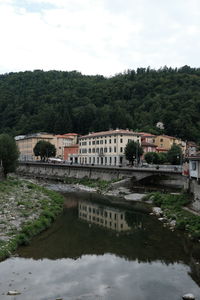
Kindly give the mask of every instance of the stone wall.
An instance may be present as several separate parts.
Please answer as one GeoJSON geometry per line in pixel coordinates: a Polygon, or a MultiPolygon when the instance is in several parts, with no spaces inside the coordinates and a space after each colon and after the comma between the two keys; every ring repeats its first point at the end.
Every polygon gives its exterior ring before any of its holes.
{"type": "Polygon", "coordinates": [[[192,208],[197,211],[200,211],[200,183],[195,179],[191,179],[190,182],[190,192],[194,195],[194,199],[192,203],[192,208]]]}

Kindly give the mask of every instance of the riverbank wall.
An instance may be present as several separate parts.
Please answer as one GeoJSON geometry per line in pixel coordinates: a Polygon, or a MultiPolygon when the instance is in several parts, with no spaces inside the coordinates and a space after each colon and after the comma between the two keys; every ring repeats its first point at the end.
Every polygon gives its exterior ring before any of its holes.
{"type": "Polygon", "coordinates": [[[75,178],[79,179],[81,178],[98,179],[108,181],[113,181],[126,179],[130,179],[130,184],[133,188],[139,182],[144,185],[152,183],[161,186],[168,187],[176,189],[184,189],[185,179],[180,172],[169,170],[162,170],[147,168],[126,168],[102,166],[95,166],[87,165],[89,166],[75,165],[55,164],[35,163],[20,163],[17,170],[17,174],[22,175],[29,176],[37,178],[49,179],[65,181],[66,178],[75,178]]]}
{"type": "Polygon", "coordinates": [[[194,209],[196,211],[200,212],[200,186],[199,182],[195,179],[192,179],[192,177],[189,181],[189,192],[193,194],[193,200],[191,204],[192,209],[194,209]]]}

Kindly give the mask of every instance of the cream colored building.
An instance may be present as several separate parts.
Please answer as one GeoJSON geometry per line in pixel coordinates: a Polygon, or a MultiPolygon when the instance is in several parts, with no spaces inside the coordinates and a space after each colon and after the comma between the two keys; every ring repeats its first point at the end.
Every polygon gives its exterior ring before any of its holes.
{"type": "Polygon", "coordinates": [[[79,218],[88,222],[105,227],[112,230],[119,231],[117,232],[127,231],[131,229],[128,225],[126,221],[125,215],[125,211],[123,211],[110,207],[87,202],[85,201],[81,201],[78,206],[79,210],[79,218]]]}
{"type": "Polygon", "coordinates": [[[54,136],[53,134],[43,133],[34,133],[36,134],[31,134],[23,136],[17,136],[15,137],[16,143],[18,147],[20,154],[19,160],[32,160],[30,161],[40,159],[36,157],[35,156],[33,150],[38,141],[44,140],[54,144],[54,136]]]}
{"type": "Polygon", "coordinates": [[[82,164],[107,165],[117,166],[120,165],[124,165],[127,163],[124,152],[126,146],[129,141],[133,141],[138,142],[141,146],[141,138],[140,134],[129,130],[115,129],[117,130],[113,130],[93,133],[83,136],[79,138],[79,147],[78,162],[82,164]]]}
{"type": "Polygon", "coordinates": [[[56,156],[61,159],[64,159],[64,148],[69,146],[77,144],[77,140],[78,134],[73,133],[69,133],[67,134],[59,135],[55,135],[54,137],[53,144],[55,145],[56,149],[56,156]]]}
{"type": "Polygon", "coordinates": [[[56,157],[62,159],[64,159],[64,147],[67,146],[72,145],[77,143],[77,134],[72,133],[61,135],[57,135],[46,133],[37,133],[33,134],[30,134],[22,136],[19,136],[15,137],[16,142],[18,146],[19,152],[20,150],[20,155],[19,159],[22,160],[36,160],[40,159],[39,157],[35,157],[33,150],[38,141],[44,140],[49,142],[55,146],[56,150],[56,157]]]}

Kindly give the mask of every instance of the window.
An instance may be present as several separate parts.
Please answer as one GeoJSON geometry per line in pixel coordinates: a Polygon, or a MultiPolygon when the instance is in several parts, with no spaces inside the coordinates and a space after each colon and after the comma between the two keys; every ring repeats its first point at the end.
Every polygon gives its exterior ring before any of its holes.
{"type": "Polygon", "coordinates": [[[92,141],[92,144],[95,145],[95,141],[92,141]]]}
{"type": "Polygon", "coordinates": [[[160,139],[160,142],[163,142],[163,139],[160,139]]]}
{"type": "Polygon", "coordinates": [[[114,140],[114,143],[116,143],[116,137],[114,140]]]}
{"type": "Polygon", "coordinates": [[[99,140],[97,140],[96,144],[99,144],[99,140]]]}
{"type": "Polygon", "coordinates": [[[123,150],[123,147],[120,147],[120,151],[122,154],[123,150]]]}
{"type": "Polygon", "coordinates": [[[123,139],[121,137],[120,142],[121,143],[123,143],[123,139]]]}
{"type": "Polygon", "coordinates": [[[195,171],[196,169],[196,162],[194,161],[192,161],[192,170],[195,171]]]}
{"type": "Polygon", "coordinates": [[[107,140],[105,140],[105,144],[107,144],[107,140]]]}
{"type": "Polygon", "coordinates": [[[116,152],[116,145],[114,148],[114,152],[116,152]]]}
{"type": "Polygon", "coordinates": [[[111,139],[109,139],[109,143],[111,143],[111,139]]]}
{"type": "Polygon", "coordinates": [[[104,148],[104,152],[107,152],[107,148],[104,148]]]}
{"type": "Polygon", "coordinates": [[[109,152],[112,152],[112,148],[110,146],[109,148],[109,152]]]}

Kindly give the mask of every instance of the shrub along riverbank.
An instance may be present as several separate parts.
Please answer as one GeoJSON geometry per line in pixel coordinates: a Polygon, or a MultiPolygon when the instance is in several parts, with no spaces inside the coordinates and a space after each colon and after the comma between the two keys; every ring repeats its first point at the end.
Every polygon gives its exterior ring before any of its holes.
{"type": "Polygon", "coordinates": [[[156,193],[152,193],[147,196],[145,200],[150,199],[152,199],[154,205],[159,206],[162,210],[163,212],[164,222],[166,217],[168,222],[173,221],[175,225],[175,229],[181,230],[187,232],[188,236],[195,240],[200,240],[200,216],[196,215],[195,215],[191,212],[185,210],[184,207],[185,207],[191,203],[191,196],[188,194],[174,194],[176,195],[170,194],[164,194],[157,192],[156,193]]]}
{"type": "Polygon", "coordinates": [[[63,197],[59,194],[53,191],[51,191],[24,180],[8,179],[8,180],[0,182],[0,261],[10,256],[13,251],[20,245],[28,243],[32,237],[49,227],[59,213],[61,213],[63,205],[63,197]]]}

